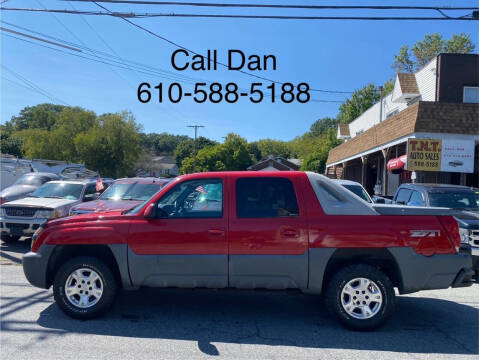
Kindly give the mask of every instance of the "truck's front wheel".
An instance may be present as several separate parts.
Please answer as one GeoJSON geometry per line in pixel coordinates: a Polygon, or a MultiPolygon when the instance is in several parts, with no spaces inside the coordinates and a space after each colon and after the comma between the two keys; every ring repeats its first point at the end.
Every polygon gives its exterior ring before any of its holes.
{"type": "Polygon", "coordinates": [[[60,267],[56,274],[53,285],[54,298],[57,303],[66,314],[72,317],[82,319],[87,319],[96,317],[104,313],[110,306],[113,303],[117,289],[117,285],[113,274],[111,270],[105,263],[98,259],[93,257],[77,257],[68,261],[60,267]]]}
{"type": "Polygon", "coordinates": [[[327,302],[328,308],[346,327],[357,330],[372,330],[382,325],[391,314],[394,308],[395,302],[395,295],[393,286],[389,278],[382,271],[375,267],[367,265],[359,265],[347,266],[334,275],[328,285],[327,298],[327,302]]]}

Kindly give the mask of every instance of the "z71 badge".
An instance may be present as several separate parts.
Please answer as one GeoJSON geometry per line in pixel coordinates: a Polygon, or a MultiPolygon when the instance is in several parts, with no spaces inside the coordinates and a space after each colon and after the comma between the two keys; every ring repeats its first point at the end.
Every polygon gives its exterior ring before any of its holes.
{"type": "Polygon", "coordinates": [[[410,230],[410,236],[413,237],[440,237],[440,230],[410,230]]]}

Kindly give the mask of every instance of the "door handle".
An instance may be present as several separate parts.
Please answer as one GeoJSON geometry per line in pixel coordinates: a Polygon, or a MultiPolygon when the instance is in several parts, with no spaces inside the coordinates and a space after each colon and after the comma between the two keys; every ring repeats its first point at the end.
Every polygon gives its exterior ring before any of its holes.
{"type": "Polygon", "coordinates": [[[298,236],[298,232],[295,230],[291,229],[287,229],[282,231],[282,235],[286,237],[296,237],[298,236]]]}
{"type": "Polygon", "coordinates": [[[220,229],[209,229],[208,231],[211,235],[220,236],[224,235],[224,230],[220,229]]]}

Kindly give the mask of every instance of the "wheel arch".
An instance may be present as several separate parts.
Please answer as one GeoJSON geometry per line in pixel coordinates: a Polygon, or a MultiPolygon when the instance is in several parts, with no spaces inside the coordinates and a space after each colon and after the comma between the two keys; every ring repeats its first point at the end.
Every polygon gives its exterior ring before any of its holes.
{"type": "MultiPolygon", "coordinates": [[[[49,260],[47,270],[47,286],[50,287],[53,283],[54,278],[57,271],[66,261],[75,257],[84,256],[89,256],[97,258],[103,261],[112,271],[119,286],[127,287],[129,283],[129,277],[126,273],[127,279],[125,279],[125,273],[119,265],[122,260],[122,252],[110,245],[98,245],[60,245],[56,246],[49,260]]],[[[125,250],[125,260],[126,262],[126,249],[125,250]]]]}
{"type": "Polygon", "coordinates": [[[336,272],[345,267],[350,265],[361,264],[365,264],[377,267],[387,275],[391,281],[394,287],[398,288],[401,293],[402,289],[402,278],[400,268],[394,257],[387,248],[345,248],[341,249],[336,249],[329,259],[324,272],[322,287],[322,292],[326,291],[329,282],[336,272]]]}

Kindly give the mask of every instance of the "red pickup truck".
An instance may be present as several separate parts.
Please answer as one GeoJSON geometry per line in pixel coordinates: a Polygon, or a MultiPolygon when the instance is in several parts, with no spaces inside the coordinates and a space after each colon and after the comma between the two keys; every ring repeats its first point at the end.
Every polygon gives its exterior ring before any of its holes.
{"type": "Polygon", "coordinates": [[[346,326],[356,329],[374,329],[383,323],[394,310],[395,288],[402,294],[428,289],[438,289],[471,285],[472,267],[470,251],[461,245],[457,222],[438,209],[410,208],[399,206],[373,206],[322,175],[293,171],[289,172],[225,172],[192,174],[178,177],[150,199],[131,210],[86,214],[49,221],[36,232],[32,241],[32,250],[23,256],[23,268],[29,283],[42,288],[53,286],[55,300],[65,313],[76,318],[91,318],[104,313],[114,300],[119,288],[134,289],[144,286],[151,287],[269,289],[298,289],[306,293],[324,294],[328,308],[346,326]]]}

